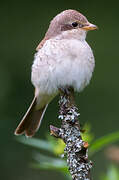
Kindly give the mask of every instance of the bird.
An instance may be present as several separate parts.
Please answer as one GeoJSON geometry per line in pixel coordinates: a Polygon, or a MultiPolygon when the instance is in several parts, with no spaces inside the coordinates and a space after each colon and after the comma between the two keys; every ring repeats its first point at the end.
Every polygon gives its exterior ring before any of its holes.
{"type": "Polygon", "coordinates": [[[89,83],[93,73],[95,65],[95,61],[92,49],[91,48],[86,41],[86,36],[88,31],[97,29],[97,26],[89,22],[85,16],[78,11],[73,9],[65,10],[54,17],[51,21],[48,29],[43,39],[36,48],[36,52],[34,56],[34,59],[31,70],[31,81],[35,89],[35,94],[32,102],[29,108],[18,126],[15,131],[15,135],[19,135],[24,134],[28,137],[34,136],[36,132],[39,128],[44,115],[49,103],[53,100],[53,98],[59,94],[59,88],[68,86],[72,87],[75,91],[80,93],[89,83]]]}

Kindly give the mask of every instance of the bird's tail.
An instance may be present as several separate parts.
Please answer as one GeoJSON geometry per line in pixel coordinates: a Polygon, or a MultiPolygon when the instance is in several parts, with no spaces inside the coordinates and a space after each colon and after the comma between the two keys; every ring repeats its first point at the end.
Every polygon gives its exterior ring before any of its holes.
{"type": "Polygon", "coordinates": [[[26,133],[24,134],[28,137],[32,137],[39,128],[40,125],[45,112],[48,105],[45,105],[42,109],[36,110],[36,105],[37,101],[36,103],[37,100],[35,96],[28,110],[23,118],[15,131],[15,135],[20,135],[24,133],[26,133]]]}

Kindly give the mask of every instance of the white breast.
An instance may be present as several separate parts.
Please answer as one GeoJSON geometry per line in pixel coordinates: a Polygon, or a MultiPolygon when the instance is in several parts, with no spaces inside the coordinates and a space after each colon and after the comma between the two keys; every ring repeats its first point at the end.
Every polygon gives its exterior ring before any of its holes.
{"type": "Polygon", "coordinates": [[[65,39],[61,40],[49,39],[51,40],[47,40],[43,47],[35,54],[34,61],[32,67],[32,82],[36,89],[39,94],[53,94],[57,92],[59,87],[68,85],[69,86],[73,86],[75,90],[76,91],[80,92],[89,82],[91,78],[94,67],[94,57],[91,49],[85,40],[83,41],[78,40],[74,39],[67,40],[65,39]]]}

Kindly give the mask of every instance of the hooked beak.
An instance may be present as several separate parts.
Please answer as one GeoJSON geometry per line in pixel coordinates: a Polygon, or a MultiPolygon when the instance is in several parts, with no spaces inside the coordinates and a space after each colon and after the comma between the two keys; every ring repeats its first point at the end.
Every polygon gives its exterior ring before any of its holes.
{"type": "Polygon", "coordinates": [[[95,30],[99,28],[95,25],[90,23],[88,23],[86,24],[81,28],[87,31],[91,30],[95,30]]]}

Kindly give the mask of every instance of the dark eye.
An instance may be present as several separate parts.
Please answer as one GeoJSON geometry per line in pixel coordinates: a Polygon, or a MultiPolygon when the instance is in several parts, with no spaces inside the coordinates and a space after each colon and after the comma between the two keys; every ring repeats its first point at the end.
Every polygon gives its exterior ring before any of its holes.
{"type": "Polygon", "coordinates": [[[77,22],[73,22],[72,25],[73,27],[77,27],[78,25],[78,23],[77,22]]]}

